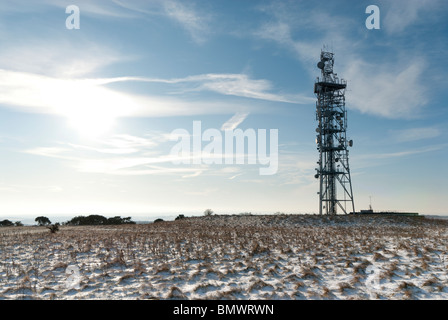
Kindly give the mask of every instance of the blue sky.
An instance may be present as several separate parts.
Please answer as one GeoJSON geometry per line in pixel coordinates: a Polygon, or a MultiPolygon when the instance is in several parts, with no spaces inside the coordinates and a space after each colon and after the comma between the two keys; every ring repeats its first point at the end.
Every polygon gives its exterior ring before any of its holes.
{"type": "Polygon", "coordinates": [[[335,72],[347,81],[348,137],[355,142],[349,153],[356,209],[368,208],[370,197],[375,210],[416,211],[425,214],[448,214],[444,200],[447,193],[447,134],[448,68],[446,64],[448,4],[443,0],[347,1],[203,1],[155,0],[105,1],[15,0],[0,2],[0,215],[6,217],[43,214],[53,216],[82,214],[131,215],[136,218],[168,214],[200,214],[209,207],[219,214],[246,212],[259,213],[316,213],[318,209],[318,182],[314,177],[318,155],[315,143],[315,99],[312,86],[320,71],[316,67],[322,47],[326,44],[335,54],[335,72]],[[193,121],[201,121],[203,130],[229,128],[278,130],[278,171],[273,175],[259,175],[260,164],[173,164],[169,153],[176,143],[169,136],[176,128],[193,132],[193,121]],[[367,5],[376,4],[380,10],[380,30],[368,30],[365,25],[367,5]],[[80,29],[66,29],[66,8],[74,4],[80,9],[80,29]]]}

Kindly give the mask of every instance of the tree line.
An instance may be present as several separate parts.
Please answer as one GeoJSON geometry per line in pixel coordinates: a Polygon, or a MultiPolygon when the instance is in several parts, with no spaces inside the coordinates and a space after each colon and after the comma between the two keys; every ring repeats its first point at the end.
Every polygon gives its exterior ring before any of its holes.
{"type": "MultiPolygon", "coordinates": [[[[62,223],[62,225],[78,226],[83,225],[114,225],[131,224],[135,224],[135,222],[131,220],[131,217],[125,217],[117,216],[108,218],[100,215],[90,215],[88,216],[77,216],[66,222],[62,223]]],[[[43,216],[35,217],[35,221],[38,226],[48,226],[52,225],[51,220],[47,217],[43,216]]],[[[0,222],[0,227],[19,226],[24,226],[20,221],[14,222],[6,219],[1,221],[0,222]]],[[[60,225],[58,223],[54,225],[60,225]]]]}
{"type": "MultiPolygon", "coordinates": [[[[126,217],[122,218],[121,216],[109,217],[109,218],[99,215],[90,215],[88,216],[77,216],[67,221],[62,223],[62,225],[76,226],[87,225],[114,225],[131,224],[135,224],[135,222],[131,220],[131,217],[126,217]]],[[[39,216],[35,218],[35,222],[37,222],[38,226],[46,226],[53,232],[52,230],[58,231],[59,223],[53,224],[49,218],[44,216],[39,216]]],[[[0,227],[19,226],[24,226],[20,221],[14,222],[6,219],[0,222],[0,227]]],[[[207,208],[204,212],[204,216],[210,216],[214,214],[213,210],[207,208]]],[[[185,217],[182,213],[174,219],[177,220],[184,219],[185,217]]],[[[162,219],[157,219],[153,222],[160,222],[165,221],[162,219]]]]}
{"type": "Polygon", "coordinates": [[[0,221],[0,227],[17,226],[23,226],[23,225],[21,221],[13,222],[7,219],[0,221]]]}
{"type": "Polygon", "coordinates": [[[74,226],[81,225],[114,225],[131,224],[135,224],[135,222],[131,220],[131,217],[127,217],[123,218],[119,216],[118,216],[107,218],[103,216],[99,215],[90,215],[86,217],[84,216],[77,216],[66,222],[66,225],[76,225],[74,226]]]}

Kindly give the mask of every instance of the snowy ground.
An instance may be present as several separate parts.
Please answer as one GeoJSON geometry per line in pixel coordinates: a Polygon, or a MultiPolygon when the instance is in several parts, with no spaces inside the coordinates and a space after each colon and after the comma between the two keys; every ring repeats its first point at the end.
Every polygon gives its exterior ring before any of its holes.
{"type": "Polygon", "coordinates": [[[0,299],[448,299],[448,221],[418,217],[340,216],[330,219],[326,217],[295,215],[273,215],[269,216],[218,216],[189,218],[182,220],[144,225],[81,227],[61,227],[57,234],[50,234],[47,229],[38,227],[20,227],[0,228],[0,299]]]}

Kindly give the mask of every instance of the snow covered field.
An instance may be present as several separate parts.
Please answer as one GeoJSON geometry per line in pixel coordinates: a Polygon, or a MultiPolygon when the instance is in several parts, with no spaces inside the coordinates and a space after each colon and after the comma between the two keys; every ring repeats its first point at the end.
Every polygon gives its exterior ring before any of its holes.
{"type": "Polygon", "coordinates": [[[176,221],[139,225],[74,227],[63,226],[57,234],[50,234],[47,229],[39,227],[16,227],[0,228],[0,299],[314,299],[448,299],[448,221],[444,219],[429,219],[421,217],[359,216],[340,216],[332,218],[308,215],[272,215],[268,216],[224,216],[194,217],[176,221]]]}

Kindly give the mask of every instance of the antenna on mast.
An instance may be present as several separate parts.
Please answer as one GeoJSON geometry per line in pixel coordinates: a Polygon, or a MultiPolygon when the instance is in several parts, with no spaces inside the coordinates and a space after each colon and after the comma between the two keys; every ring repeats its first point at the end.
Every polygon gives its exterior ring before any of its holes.
{"type": "Polygon", "coordinates": [[[317,137],[316,141],[319,154],[318,168],[315,177],[320,181],[319,202],[320,203],[319,214],[336,215],[339,208],[345,214],[355,211],[349,164],[349,153],[348,148],[353,146],[353,140],[347,140],[346,134],[347,122],[347,112],[345,108],[345,90],[348,83],[344,80],[338,78],[337,74],[333,72],[334,60],[334,53],[326,50],[324,45],[317,67],[321,70],[321,78],[318,77],[314,87],[314,92],[317,96],[316,109],[316,119],[319,125],[316,129],[317,137]]]}

